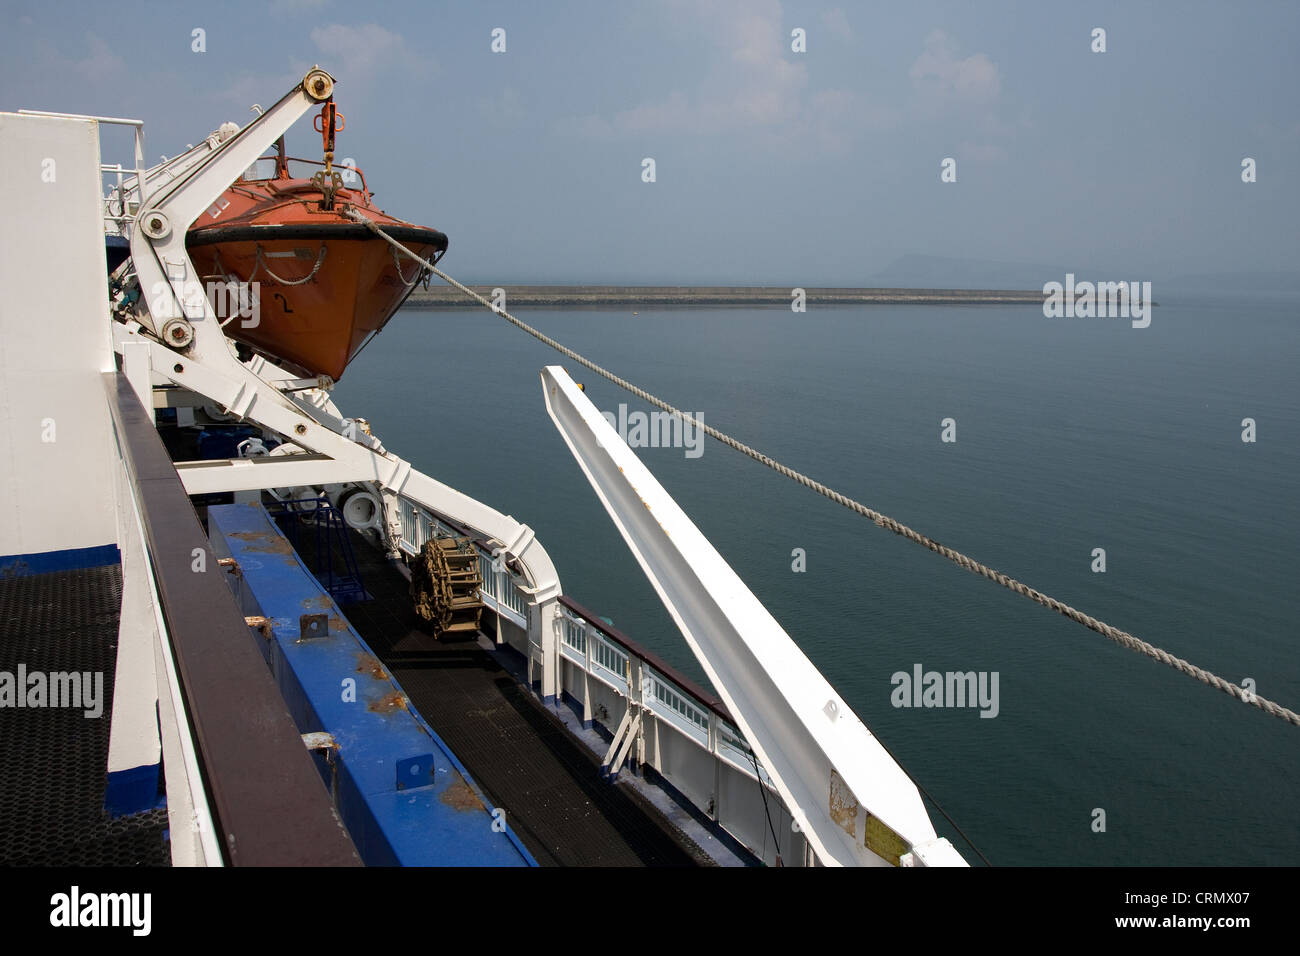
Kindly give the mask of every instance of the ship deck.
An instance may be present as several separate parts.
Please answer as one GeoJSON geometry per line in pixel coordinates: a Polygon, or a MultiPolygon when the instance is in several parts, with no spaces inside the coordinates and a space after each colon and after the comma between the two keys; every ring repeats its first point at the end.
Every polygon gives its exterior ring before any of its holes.
{"type": "Polygon", "coordinates": [[[170,864],[165,808],[113,818],[104,808],[109,737],[121,593],[121,566],[111,565],[0,578],[0,670],[17,682],[20,666],[26,674],[72,672],[104,675],[99,717],[87,717],[83,707],[0,707],[0,866],[126,866],[170,864]]]}
{"type": "MultiPolygon", "coordinates": [[[[695,866],[754,862],[699,815],[635,774],[625,773],[614,784],[601,776],[598,732],[577,730],[562,704],[551,710],[523,682],[514,650],[498,647],[481,633],[463,640],[434,640],[412,608],[406,578],[362,536],[348,532],[368,597],[341,610],[401,686],[419,713],[452,750],[493,806],[503,808],[509,825],[539,864],[554,866],[695,866]]],[[[83,672],[103,674],[102,716],[88,720],[80,708],[0,706],[0,865],[134,866],[169,865],[168,815],[160,800],[157,808],[114,819],[104,808],[122,586],[120,564],[0,577],[0,671],[17,678],[21,667],[28,673],[83,672]]],[[[314,562],[312,535],[303,535],[296,545],[309,568],[314,562]]]]}
{"type": "Polygon", "coordinates": [[[676,866],[711,865],[712,859],[628,782],[611,784],[600,776],[598,758],[508,670],[486,639],[436,640],[426,633],[412,608],[406,580],[381,554],[357,537],[353,546],[366,588],[374,600],[348,604],[342,609],[350,622],[395,677],[423,717],[455,753],[493,804],[506,810],[508,823],[540,864],[587,866],[676,866]]]}

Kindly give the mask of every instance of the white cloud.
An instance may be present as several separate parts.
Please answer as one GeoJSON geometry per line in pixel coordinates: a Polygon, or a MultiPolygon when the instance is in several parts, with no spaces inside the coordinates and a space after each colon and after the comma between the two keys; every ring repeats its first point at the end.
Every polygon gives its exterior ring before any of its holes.
{"type": "Polygon", "coordinates": [[[942,98],[965,103],[989,104],[996,100],[1000,92],[1001,82],[997,66],[982,52],[958,59],[956,41],[942,30],[935,30],[926,39],[924,49],[912,66],[909,75],[918,88],[942,98]]]}
{"type": "MultiPolygon", "coordinates": [[[[401,35],[376,24],[348,25],[333,23],[314,27],[308,36],[318,53],[305,60],[296,55],[288,58],[281,68],[270,65],[263,72],[238,74],[212,95],[217,101],[241,111],[254,102],[267,106],[281,93],[298,83],[314,63],[331,73],[340,83],[338,91],[353,103],[376,88],[371,81],[384,72],[396,70],[427,73],[437,67],[427,59],[421,61],[412,54],[401,35]]],[[[314,0],[290,0],[295,3],[310,3],[314,0]]]]}
{"type": "Polygon", "coordinates": [[[241,127],[253,119],[255,114],[249,110],[255,102],[267,108],[299,82],[308,70],[304,69],[288,69],[275,73],[239,74],[223,87],[212,91],[211,98],[225,108],[235,112],[226,116],[227,120],[237,122],[241,127]]]}
{"type": "MultiPolygon", "coordinates": [[[[859,94],[837,88],[811,92],[807,68],[801,55],[790,52],[790,38],[778,0],[721,0],[705,4],[676,3],[675,16],[695,19],[690,28],[713,39],[716,49],[715,64],[695,90],[674,89],[659,97],[608,115],[591,114],[562,121],[561,131],[595,139],[658,134],[691,134],[712,135],[744,132],[813,140],[829,149],[841,145],[845,132],[865,126],[872,128],[892,122],[894,114],[867,104],[859,94]]],[[[835,24],[844,14],[832,11],[822,18],[835,24]]]]}
{"type": "Polygon", "coordinates": [[[830,34],[840,40],[851,41],[855,38],[854,32],[842,8],[835,7],[823,12],[820,17],[822,26],[826,28],[830,34]]]}
{"type": "Polygon", "coordinates": [[[356,26],[331,24],[314,28],[309,36],[324,57],[321,66],[343,81],[359,82],[369,77],[379,66],[409,61],[409,54],[402,36],[373,23],[356,26]]]}
{"type": "Polygon", "coordinates": [[[126,66],[126,60],[116,53],[104,39],[96,35],[86,33],[90,53],[76,59],[73,63],[73,69],[93,82],[102,81],[105,77],[116,74],[124,70],[126,66]]]}

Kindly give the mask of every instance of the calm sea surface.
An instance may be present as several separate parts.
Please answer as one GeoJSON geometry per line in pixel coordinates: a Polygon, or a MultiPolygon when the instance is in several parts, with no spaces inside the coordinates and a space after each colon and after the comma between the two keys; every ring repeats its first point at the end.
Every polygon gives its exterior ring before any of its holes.
{"type": "MultiPolygon", "coordinates": [[[[653,393],[844,493],[1045,592],[1234,682],[1252,678],[1260,695],[1300,710],[1300,303],[1278,297],[1219,301],[1159,296],[1151,327],[1133,330],[1126,320],[1046,319],[1037,307],[875,307],[748,310],[524,310],[525,320],[653,393]],[[1242,443],[1242,418],[1256,420],[1258,441],[1242,443]],[[956,443],[939,440],[944,418],[956,419],[956,443]],[[1094,547],[1106,549],[1106,573],[1092,572],[1094,547]]],[[[852,707],[995,864],[1300,864],[1300,730],[1113,643],[862,519],[709,439],[698,459],[678,449],[640,449],[646,464],[852,707]],[[924,670],[998,672],[1000,713],[981,720],[976,709],[895,709],[891,674],[924,670]],[[807,572],[791,571],[794,548],[807,551],[807,572]],[[1105,833],[1092,828],[1097,808],[1105,812],[1105,833]]],[[[537,372],[563,358],[486,311],[405,311],[365,350],[336,391],[344,412],[369,418],[386,445],[423,470],[532,526],[560,569],[564,590],[699,680],[702,673],[547,416],[537,372]]],[[[579,366],[569,367],[601,410],[649,409],[579,366]]],[[[973,862],[977,859],[932,808],[937,827],[973,862]]]]}

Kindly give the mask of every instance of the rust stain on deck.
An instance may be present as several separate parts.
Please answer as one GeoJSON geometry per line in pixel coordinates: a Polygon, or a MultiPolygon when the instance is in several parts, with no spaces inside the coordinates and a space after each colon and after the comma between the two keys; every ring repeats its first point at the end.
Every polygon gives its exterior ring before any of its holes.
{"type": "Polygon", "coordinates": [[[294,553],[287,539],[277,535],[269,535],[263,532],[233,532],[228,536],[244,542],[247,551],[253,553],[274,553],[288,556],[294,553]]]}
{"type": "Polygon", "coordinates": [[[373,656],[368,654],[359,654],[358,660],[357,672],[366,674],[378,680],[387,680],[388,676],[381,662],[373,656]]]}
{"type": "Polygon", "coordinates": [[[456,779],[440,795],[440,801],[458,811],[468,811],[483,810],[484,806],[481,801],[471,788],[461,779],[456,779]]]}
{"type": "Polygon", "coordinates": [[[397,710],[406,710],[408,705],[407,698],[399,691],[394,691],[368,704],[368,710],[375,713],[390,714],[397,710]]]}

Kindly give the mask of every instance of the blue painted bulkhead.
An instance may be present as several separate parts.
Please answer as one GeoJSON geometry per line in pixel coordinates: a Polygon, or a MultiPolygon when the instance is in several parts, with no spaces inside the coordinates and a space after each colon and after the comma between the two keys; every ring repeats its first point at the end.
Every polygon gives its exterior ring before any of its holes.
{"type": "Polygon", "coordinates": [[[19,577],[60,571],[89,569],[120,563],[121,557],[117,544],[106,544],[100,546],[76,548],[45,552],[0,556],[0,577],[19,577]]]}
{"type": "Polygon", "coordinates": [[[504,814],[493,812],[463,766],[411,705],[410,701],[282,535],[260,504],[231,504],[208,508],[209,538],[218,557],[233,557],[239,570],[225,570],[246,615],[265,617],[270,623],[270,638],[249,631],[265,655],[301,733],[328,732],[336,749],[317,752],[317,762],[359,853],[368,865],[535,866],[535,860],[505,823],[504,814]],[[323,614],[328,633],[315,637],[309,625],[323,614]]]}

